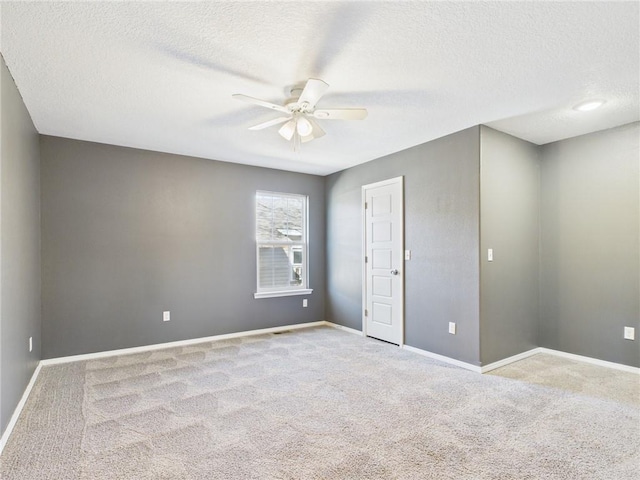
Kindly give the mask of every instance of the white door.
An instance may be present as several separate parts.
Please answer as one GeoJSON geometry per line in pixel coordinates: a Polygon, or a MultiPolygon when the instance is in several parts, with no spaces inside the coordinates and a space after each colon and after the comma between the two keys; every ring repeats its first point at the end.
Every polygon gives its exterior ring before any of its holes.
{"type": "Polygon", "coordinates": [[[403,344],[404,317],[403,308],[404,301],[403,210],[403,178],[399,177],[362,187],[364,204],[364,242],[365,254],[363,292],[364,315],[363,330],[366,335],[399,345],[403,344]]]}

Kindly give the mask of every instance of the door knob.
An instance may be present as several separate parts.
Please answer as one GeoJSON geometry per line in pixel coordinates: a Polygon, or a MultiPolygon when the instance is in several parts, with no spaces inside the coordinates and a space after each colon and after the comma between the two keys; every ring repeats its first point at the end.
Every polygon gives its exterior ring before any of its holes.
{"type": "Polygon", "coordinates": [[[396,269],[392,269],[390,273],[393,275],[398,275],[399,271],[396,269]]]}

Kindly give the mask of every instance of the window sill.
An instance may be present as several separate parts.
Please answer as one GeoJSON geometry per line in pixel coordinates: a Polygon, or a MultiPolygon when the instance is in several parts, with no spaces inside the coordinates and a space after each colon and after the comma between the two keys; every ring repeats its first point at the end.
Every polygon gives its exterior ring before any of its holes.
{"type": "Polygon", "coordinates": [[[314,291],[311,289],[295,289],[297,290],[276,291],[262,292],[254,293],[254,298],[257,299],[264,298],[281,297],[299,295],[309,295],[314,291]]]}

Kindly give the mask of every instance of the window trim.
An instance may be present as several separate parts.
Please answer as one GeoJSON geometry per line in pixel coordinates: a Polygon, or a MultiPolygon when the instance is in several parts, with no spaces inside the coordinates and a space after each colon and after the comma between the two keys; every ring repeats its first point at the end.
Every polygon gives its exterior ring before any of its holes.
{"type": "Polygon", "coordinates": [[[308,295],[312,293],[314,289],[307,289],[309,288],[301,289],[300,288],[293,290],[268,291],[254,293],[254,298],[256,299],[265,298],[282,297],[300,295],[308,295]]]}
{"type": "Polygon", "coordinates": [[[262,190],[256,190],[254,200],[254,222],[256,274],[256,291],[254,294],[254,299],[290,296],[299,295],[308,295],[312,293],[314,289],[309,288],[308,260],[309,254],[309,196],[304,194],[277,192],[262,190]],[[299,241],[259,241],[258,236],[257,227],[258,223],[257,212],[257,200],[259,194],[273,195],[282,198],[302,198],[304,203],[303,208],[303,224],[302,239],[299,241]],[[302,246],[302,283],[300,286],[260,288],[259,284],[260,280],[260,271],[259,250],[262,245],[284,246],[289,247],[298,245],[302,246]]]}

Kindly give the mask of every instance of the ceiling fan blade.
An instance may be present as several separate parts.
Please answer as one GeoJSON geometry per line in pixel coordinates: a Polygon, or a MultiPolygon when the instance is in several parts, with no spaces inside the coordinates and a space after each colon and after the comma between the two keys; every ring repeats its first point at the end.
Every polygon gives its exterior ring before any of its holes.
{"type": "Polygon", "coordinates": [[[252,104],[261,106],[275,110],[285,113],[289,113],[289,111],[286,107],[274,104],[270,102],[265,101],[241,94],[233,94],[232,97],[237,100],[252,104]]]}
{"type": "Polygon", "coordinates": [[[300,105],[307,104],[306,110],[312,110],[330,86],[322,80],[310,78],[307,82],[297,102],[300,105]]]}
{"type": "Polygon", "coordinates": [[[331,120],[335,119],[342,120],[361,120],[367,117],[367,110],[363,108],[354,108],[350,109],[328,109],[316,110],[313,112],[313,116],[318,119],[327,119],[331,120]]]}
{"type": "Polygon", "coordinates": [[[249,128],[249,130],[259,130],[275,125],[286,122],[286,121],[291,119],[293,117],[281,117],[272,120],[255,125],[249,128]]]}

